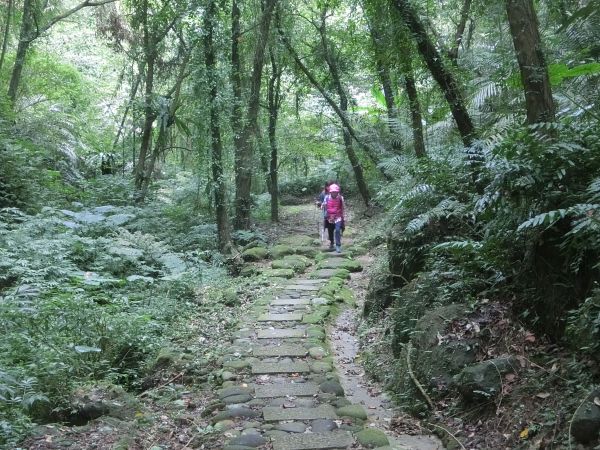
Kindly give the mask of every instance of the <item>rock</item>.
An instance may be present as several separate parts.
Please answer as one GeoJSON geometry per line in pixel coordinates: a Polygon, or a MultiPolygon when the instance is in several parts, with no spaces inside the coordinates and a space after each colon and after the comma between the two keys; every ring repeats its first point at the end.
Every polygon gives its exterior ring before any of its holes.
{"type": "Polygon", "coordinates": [[[321,307],[310,314],[304,314],[302,318],[302,322],[306,324],[318,324],[323,323],[328,316],[330,311],[328,307],[321,307]]]}
{"type": "Polygon", "coordinates": [[[323,328],[321,327],[315,326],[311,326],[306,329],[306,336],[309,338],[324,339],[325,337],[325,332],[323,328]]]}
{"type": "Polygon", "coordinates": [[[226,381],[233,380],[237,378],[237,375],[229,371],[223,371],[221,374],[221,376],[222,380],[226,381]]]}
{"type": "Polygon", "coordinates": [[[259,261],[267,258],[270,252],[264,247],[259,247],[259,246],[244,250],[242,254],[242,258],[246,261],[259,261]]]}
{"type": "Polygon", "coordinates": [[[589,395],[583,404],[577,410],[573,418],[571,426],[571,433],[574,438],[581,443],[586,444],[595,440],[598,438],[600,431],[600,407],[593,400],[600,397],[600,389],[597,389],[589,395]]]}
{"type": "Polygon", "coordinates": [[[333,380],[329,380],[324,382],[319,386],[321,391],[325,393],[335,394],[337,396],[343,396],[344,394],[344,390],[340,383],[337,381],[333,380]]]}
{"type": "Polygon", "coordinates": [[[271,248],[271,255],[272,255],[274,259],[280,259],[287,255],[293,255],[295,252],[293,248],[291,246],[287,245],[279,244],[281,245],[276,245],[271,248]]]}
{"type": "Polygon", "coordinates": [[[356,299],[354,295],[353,291],[345,287],[341,287],[334,295],[334,299],[338,302],[348,304],[346,305],[354,306],[356,302],[356,299]]]}
{"type": "Polygon", "coordinates": [[[233,439],[229,442],[229,445],[233,445],[244,446],[253,448],[257,448],[262,446],[266,444],[267,440],[259,434],[253,433],[243,434],[240,436],[233,439]]]}
{"type": "Polygon", "coordinates": [[[223,367],[231,368],[233,369],[240,370],[246,368],[250,366],[250,362],[246,360],[238,359],[236,360],[226,361],[223,363],[223,367]]]}
{"type": "Polygon", "coordinates": [[[292,433],[303,433],[306,431],[307,427],[304,423],[300,422],[289,422],[287,423],[282,423],[276,426],[276,429],[279,430],[292,433]]]}
{"type": "Polygon", "coordinates": [[[175,365],[181,360],[181,353],[176,350],[169,348],[161,348],[153,364],[152,369],[154,371],[162,370],[175,365]]]}
{"type": "Polygon", "coordinates": [[[343,407],[337,409],[336,412],[339,416],[343,417],[347,417],[365,420],[368,418],[366,412],[362,406],[354,404],[354,405],[343,406],[343,407]]]}
{"type": "Polygon", "coordinates": [[[331,364],[326,362],[321,361],[317,361],[311,364],[310,365],[310,371],[313,373],[324,373],[333,371],[333,368],[331,364]]]}
{"type": "Polygon", "coordinates": [[[309,349],[309,354],[312,358],[317,359],[321,359],[326,356],[327,356],[328,353],[324,348],[320,347],[313,347],[309,349]]]}
{"type": "Polygon", "coordinates": [[[223,399],[224,403],[228,405],[233,404],[240,404],[249,402],[253,399],[252,395],[248,394],[242,394],[238,395],[235,395],[227,397],[223,399]]]}
{"type": "Polygon", "coordinates": [[[337,268],[332,276],[333,277],[339,278],[343,280],[347,280],[351,278],[350,271],[346,269],[342,268],[339,268],[338,270],[337,268]]]}
{"type": "Polygon", "coordinates": [[[332,431],[338,428],[337,424],[333,420],[329,419],[316,419],[311,422],[311,428],[313,433],[319,433],[332,431]]]}
{"type": "Polygon", "coordinates": [[[272,278],[282,278],[289,279],[293,278],[295,274],[293,270],[289,269],[266,269],[261,273],[265,276],[272,278]]]}
{"type": "Polygon", "coordinates": [[[302,273],[310,264],[305,257],[298,255],[287,255],[282,259],[274,260],[270,266],[274,269],[290,269],[297,273],[302,273]]]}
{"type": "Polygon", "coordinates": [[[329,300],[325,298],[320,297],[316,297],[311,300],[311,303],[315,306],[327,305],[329,302],[329,300]]]}
{"type": "Polygon", "coordinates": [[[455,377],[458,389],[462,396],[468,401],[473,401],[477,402],[486,401],[494,397],[501,391],[502,385],[502,375],[516,371],[516,366],[514,358],[496,358],[466,367],[455,377]]]}
{"type": "Polygon", "coordinates": [[[260,416],[260,412],[244,407],[235,407],[227,410],[222,411],[216,415],[211,419],[214,424],[223,420],[235,418],[252,418],[260,416]]]}
{"type": "Polygon", "coordinates": [[[279,241],[280,244],[285,244],[291,246],[313,247],[315,238],[306,235],[291,235],[281,238],[279,241]]]}
{"type": "Polygon", "coordinates": [[[389,445],[389,441],[386,435],[382,431],[375,429],[371,428],[367,428],[362,430],[355,434],[355,436],[361,445],[367,448],[373,448],[385,446],[389,445]]]}
{"type": "Polygon", "coordinates": [[[236,396],[246,394],[251,394],[255,391],[249,387],[234,386],[218,390],[217,393],[218,397],[223,400],[231,396],[236,396]]]}
{"type": "Polygon", "coordinates": [[[314,259],[316,256],[318,251],[316,248],[312,247],[304,246],[300,246],[302,247],[294,247],[294,250],[296,254],[305,256],[309,258],[314,259]]]}
{"type": "Polygon", "coordinates": [[[231,420],[228,419],[217,422],[214,426],[214,429],[218,431],[225,431],[231,429],[235,426],[235,422],[231,420]]]}

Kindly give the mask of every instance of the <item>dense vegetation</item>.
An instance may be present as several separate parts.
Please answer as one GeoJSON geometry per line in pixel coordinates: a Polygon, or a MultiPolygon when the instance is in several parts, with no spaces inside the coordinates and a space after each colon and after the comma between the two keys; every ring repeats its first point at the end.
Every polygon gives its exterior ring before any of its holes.
{"type": "MultiPolygon", "coordinates": [[[[378,215],[364,239],[377,257],[365,310],[366,362],[374,367],[392,356],[397,369],[384,380],[402,404],[417,414],[425,414],[427,399],[417,392],[403,365],[423,335],[419,320],[436,308],[461,305],[464,315],[505,313],[521,331],[535,333],[538,342],[560,346],[569,364],[552,383],[575,403],[564,403],[558,427],[538,424],[539,435],[563,446],[574,411],[599,382],[600,326],[599,248],[600,236],[600,3],[596,0],[563,0],[550,2],[470,0],[252,1],[178,0],[68,1],[10,0],[1,6],[0,106],[0,446],[15,447],[35,422],[73,421],[72,398],[78,388],[102,383],[120,385],[137,394],[149,388],[161,351],[177,345],[200,357],[211,354],[210,324],[233,325],[238,305],[265,289],[265,281],[237,278],[241,268],[240,249],[249,242],[267,240],[254,226],[257,221],[278,223],[281,206],[317,192],[325,179],[339,179],[350,202],[378,215]],[[208,338],[191,347],[185,343],[200,332],[208,338]]],[[[451,394],[442,389],[434,394],[434,402],[451,394]]],[[[186,370],[202,372],[192,357],[186,370]]],[[[478,362],[501,354],[497,353],[477,356],[478,362]]]]}

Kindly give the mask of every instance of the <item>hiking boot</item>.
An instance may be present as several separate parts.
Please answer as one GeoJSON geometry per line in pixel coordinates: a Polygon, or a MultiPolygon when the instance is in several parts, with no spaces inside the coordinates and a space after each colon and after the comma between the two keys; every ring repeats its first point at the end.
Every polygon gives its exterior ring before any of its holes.
{"type": "Polygon", "coordinates": [[[341,253],[341,246],[339,245],[337,247],[336,245],[335,251],[336,249],[336,253],[341,253]]]}
{"type": "Polygon", "coordinates": [[[334,244],[332,243],[330,243],[329,248],[330,251],[333,251],[334,249],[334,244]]]}

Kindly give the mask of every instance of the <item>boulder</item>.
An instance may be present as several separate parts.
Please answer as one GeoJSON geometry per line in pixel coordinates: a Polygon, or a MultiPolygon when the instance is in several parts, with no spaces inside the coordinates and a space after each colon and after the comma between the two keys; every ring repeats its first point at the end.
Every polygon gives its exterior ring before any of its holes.
{"type": "Polygon", "coordinates": [[[458,389],[461,394],[467,401],[474,402],[484,402],[496,397],[502,388],[502,377],[508,373],[513,373],[517,371],[516,359],[509,357],[486,360],[480,363],[470,365],[466,367],[454,378],[458,389]]]}
{"type": "Polygon", "coordinates": [[[268,248],[263,247],[254,247],[247,249],[242,252],[242,258],[246,261],[259,261],[267,258],[269,254],[268,248]]]}
{"type": "Polygon", "coordinates": [[[584,444],[597,440],[600,433],[600,407],[595,401],[596,399],[600,399],[600,389],[597,389],[588,396],[583,404],[576,411],[572,420],[571,427],[571,434],[576,440],[584,444]]]}
{"type": "Polygon", "coordinates": [[[293,255],[295,252],[293,248],[289,245],[285,245],[279,244],[280,245],[276,245],[271,248],[271,254],[274,259],[280,259],[287,255],[293,255]]]}
{"type": "Polygon", "coordinates": [[[358,419],[367,420],[367,413],[361,405],[353,404],[337,408],[336,413],[341,417],[348,417],[358,419]]]}
{"type": "Polygon", "coordinates": [[[358,441],[363,447],[370,448],[374,448],[381,447],[389,445],[389,441],[385,433],[379,430],[372,428],[367,428],[362,430],[355,434],[358,441]]]}

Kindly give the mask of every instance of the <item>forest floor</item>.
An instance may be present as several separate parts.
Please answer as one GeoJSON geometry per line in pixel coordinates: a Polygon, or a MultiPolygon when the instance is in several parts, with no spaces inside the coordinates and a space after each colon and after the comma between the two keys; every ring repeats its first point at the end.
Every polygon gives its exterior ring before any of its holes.
{"type": "MultiPolygon", "coordinates": [[[[406,418],[400,427],[398,413],[380,385],[369,381],[358,361],[358,342],[356,332],[368,279],[362,269],[370,264],[370,256],[361,256],[353,260],[345,251],[340,254],[326,252],[325,242],[318,245],[319,212],[309,205],[284,207],[279,226],[257,225],[271,244],[313,241],[313,258],[305,258],[306,274],[297,274],[291,279],[272,278],[272,294],[242,305],[235,315],[240,318],[232,330],[215,337],[215,362],[206,364],[199,377],[192,376],[185,367],[166,358],[164,367],[146,382],[148,389],[136,395],[128,394],[113,386],[91,386],[81,395],[89,404],[91,417],[107,403],[117,406],[115,414],[107,410],[107,414],[81,424],[54,424],[39,426],[22,447],[30,449],[179,449],[194,448],[213,449],[273,448],[282,450],[300,448],[371,448],[389,443],[395,449],[433,450],[443,448],[436,438],[425,436],[417,421],[406,418]],[[344,288],[342,278],[330,277],[347,262],[353,272],[344,288]],[[274,337],[287,331],[303,333],[293,337],[274,337]],[[275,333],[269,339],[258,339],[260,333],[275,333]],[[316,297],[324,290],[330,294],[329,298],[316,297]],[[288,319],[279,314],[292,314],[288,319]]],[[[360,233],[361,221],[350,218],[350,225],[343,242],[344,249],[352,247],[352,237],[360,233]]],[[[253,264],[260,270],[269,270],[270,261],[258,261],[253,264]]]]}

